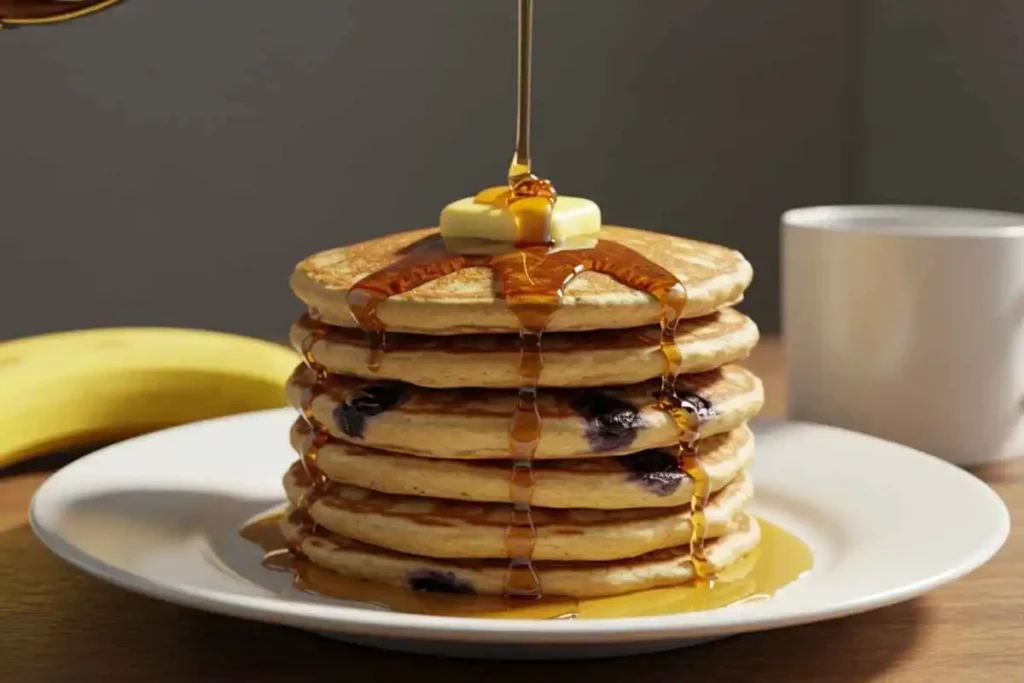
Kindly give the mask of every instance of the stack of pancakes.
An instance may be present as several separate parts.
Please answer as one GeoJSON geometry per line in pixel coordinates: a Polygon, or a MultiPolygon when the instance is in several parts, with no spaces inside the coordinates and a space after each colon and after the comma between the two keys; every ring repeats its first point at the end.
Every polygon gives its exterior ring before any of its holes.
{"type": "MultiPolygon", "coordinates": [[[[435,237],[436,229],[403,233],[315,254],[298,264],[290,285],[310,311],[292,326],[291,341],[307,358],[288,381],[289,400],[303,412],[292,428],[291,442],[301,456],[283,477],[291,507],[281,526],[292,548],[316,564],[347,576],[421,590],[503,594],[509,569],[508,533],[515,513],[510,501],[509,425],[520,398],[519,326],[486,267],[466,268],[386,299],[376,311],[386,330],[384,349],[371,364],[368,337],[356,325],[346,296],[362,277],[394,264],[413,244],[435,237]]],[[[658,403],[665,360],[661,346],[661,307],[656,299],[599,272],[582,272],[565,287],[563,299],[544,333],[537,405],[542,427],[532,462],[533,567],[544,595],[592,597],[685,583],[696,577],[690,549],[695,481],[679,466],[679,427],[658,403]]],[[[619,242],[666,269],[685,286],[687,298],[674,339],[683,359],[676,390],[700,416],[697,461],[712,490],[703,512],[707,522],[704,556],[713,571],[720,571],[756,547],[760,536],[756,521],[744,511],[754,492],[748,470],[754,454],[753,436],[745,424],[762,409],[761,381],[739,365],[758,341],[757,325],[734,308],[752,279],[752,267],[739,253],[719,246],[638,230],[605,226],[600,238],[619,242]]]]}

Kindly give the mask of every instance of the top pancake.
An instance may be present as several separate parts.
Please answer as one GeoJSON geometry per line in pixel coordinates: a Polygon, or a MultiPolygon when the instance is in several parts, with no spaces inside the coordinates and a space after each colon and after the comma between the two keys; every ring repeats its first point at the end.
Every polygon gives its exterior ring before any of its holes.
{"type": "MultiPolygon", "coordinates": [[[[379,318],[389,331],[442,335],[505,332],[518,332],[520,324],[501,297],[493,272],[484,266],[463,269],[385,300],[376,311],[379,318]]],[[[682,318],[705,316],[725,306],[740,302],[753,276],[752,267],[740,253],[724,247],[648,231],[614,226],[603,226],[600,238],[625,245],[674,274],[686,288],[687,299],[682,318]]],[[[324,323],[346,327],[356,327],[345,297],[350,287],[360,279],[396,262],[411,246],[440,240],[436,228],[403,232],[314,254],[299,263],[291,278],[291,289],[302,301],[315,310],[324,323]]],[[[562,304],[547,326],[548,331],[576,331],[638,327],[660,323],[661,307],[656,297],[623,284],[610,276],[595,272],[582,272],[565,287],[562,304]]]]}

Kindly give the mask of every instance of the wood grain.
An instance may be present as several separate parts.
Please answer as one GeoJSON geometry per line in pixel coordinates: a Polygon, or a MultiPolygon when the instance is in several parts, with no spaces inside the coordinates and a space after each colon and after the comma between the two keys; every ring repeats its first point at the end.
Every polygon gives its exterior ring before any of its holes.
{"type": "MultiPolygon", "coordinates": [[[[30,473],[0,478],[0,680],[24,682],[79,680],[170,682],[196,680],[299,681],[419,680],[427,669],[451,682],[554,680],[618,681],[756,681],[815,682],[880,680],[904,683],[1019,681],[1024,675],[1024,535],[1015,528],[1006,547],[993,561],[968,577],[920,599],[857,616],[818,624],[736,637],[688,649],[656,655],[601,661],[534,663],[493,663],[420,657],[340,644],[301,632],[188,610],[128,593],[88,577],[51,555],[35,540],[26,523],[25,506],[46,474],[30,473]]],[[[784,370],[780,344],[765,339],[749,365],[764,378],[768,392],[767,415],[783,414],[784,370]]],[[[1024,461],[977,470],[1006,499],[1013,515],[1024,514],[1024,461]]],[[[880,562],[900,562],[900,557],[880,558],[880,562]]],[[[908,552],[913,552],[913,539],[908,539],[908,552]]],[[[955,515],[955,500],[947,512],[955,515]]]]}

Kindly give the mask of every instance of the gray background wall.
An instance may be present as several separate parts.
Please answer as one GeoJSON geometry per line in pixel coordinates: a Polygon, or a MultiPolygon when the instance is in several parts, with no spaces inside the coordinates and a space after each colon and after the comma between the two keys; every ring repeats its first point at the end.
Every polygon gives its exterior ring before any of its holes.
{"type": "Polygon", "coordinates": [[[860,10],[859,40],[861,93],[857,117],[858,167],[854,198],[866,201],[965,205],[1024,211],[1024,2],[1017,0],[871,0],[857,3],[860,10]]]}
{"type": "MultiPolygon", "coordinates": [[[[433,222],[443,204],[503,178],[513,143],[515,1],[383,0],[219,0],[130,0],[110,12],[57,27],[3,31],[0,41],[0,338],[62,329],[127,324],[185,325],[280,337],[299,308],[286,287],[292,265],[310,251],[433,222]]],[[[923,201],[1024,209],[1019,179],[1024,165],[1023,2],[802,0],[540,0],[535,31],[535,163],[564,193],[591,196],[602,205],[607,220],[720,242],[746,252],[758,275],[744,307],[769,332],[778,327],[777,219],[791,206],[854,201],[923,201]]]]}

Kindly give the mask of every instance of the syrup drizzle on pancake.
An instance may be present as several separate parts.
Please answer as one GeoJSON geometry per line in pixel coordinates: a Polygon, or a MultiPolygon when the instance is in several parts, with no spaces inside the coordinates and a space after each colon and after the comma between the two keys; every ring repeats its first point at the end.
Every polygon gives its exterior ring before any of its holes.
{"type": "MultiPolygon", "coordinates": [[[[537,536],[531,513],[534,476],[532,462],[541,436],[542,420],[537,405],[537,388],[543,366],[542,339],[553,315],[561,308],[565,286],[584,270],[604,273],[633,288],[651,294],[661,303],[660,346],[665,362],[658,404],[675,422],[679,436],[678,455],[682,470],[694,480],[692,551],[697,576],[706,577],[710,573],[704,550],[706,520],[703,511],[709,495],[709,482],[695,455],[702,414],[693,401],[675,390],[682,359],[674,337],[687,299],[685,287],[671,272],[624,245],[607,239],[585,248],[557,250],[551,246],[550,220],[558,195],[550,182],[532,174],[530,162],[530,107],[532,0],[519,0],[519,95],[516,147],[508,173],[507,186],[486,188],[475,199],[508,209],[515,219],[518,232],[515,248],[494,255],[451,252],[438,234],[427,237],[405,248],[397,261],[358,280],[347,292],[347,303],[357,324],[366,333],[368,350],[367,365],[370,371],[378,370],[387,345],[386,326],[377,314],[380,306],[389,298],[469,267],[487,267],[493,271],[502,296],[520,324],[519,401],[509,425],[510,484],[509,500],[515,512],[505,534],[505,551],[510,562],[504,592],[513,597],[539,597],[544,592],[531,563],[537,536]]],[[[316,465],[316,454],[321,443],[314,435],[302,461],[314,482],[315,496],[330,486],[316,465]]],[[[310,367],[315,367],[310,350],[323,333],[308,336],[302,345],[303,356],[310,367]]],[[[327,373],[316,366],[319,391],[327,373]]],[[[310,420],[308,408],[302,412],[310,420]]]]}
{"type": "MultiPolygon", "coordinates": [[[[351,287],[349,304],[358,323],[367,333],[371,349],[368,365],[377,364],[386,346],[385,327],[376,314],[380,304],[390,297],[467,267],[490,267],[494,272],[504,298],[521,323],[519,403],[510,425],[510,456],[513,462],[509,499],[518,511],[516,521],[509,527],[508,549],[511,562],[509,594],[540,594],[529,561],[535,534],[529,512],[532,487],[532,459],[543,428],[536,404],[537,385],[542,367],[542,336],[553,314],[560,308],[565,286],[579,273],[590,270],[605,273],[634,288],[652,294],[662,302],[662,351],[666,360],[658,405],[672,416],[680,433],[679,455],[682,468],[698,485],[692,502],[695,520],[704,521],[701,512],[708,495],[707,476],[697,464],[694,446],[704,411],[698,410],[692,397],[675,391],[681,357],[674,341],[675,329],[686,300],[685,289],[674,275],[626,246],[602,239],[592,248],[561,251],[532,246],[496,255],[459,254],[448,251],[438,235],[419,242],[395,263],[360,280],[351,287]]],[[[693,543],[697,550],[703,547],[704,524],[696,524],[693,543]]]]}
{"type": "Polygon", "coordinates": [[[322,391],[328,379],[328,374],[325,368],[313,360],[312,346],[323,337],[323,333],[312,333],[304,339],[300,350],[303,361],[314,373],[314,381],[305,391],[300,407],[302,418],[312,427],[305,439],[301,457],[301,463],[312,484],[298,507],[303,515],[301,525],[312,533],[318,529],[315,520],[306,512],[315,500],[328,492],[332,483],[318,465],[317,460],[320,450],[329,440],[329,433],[313,419],[312,410],[313,398],[322,391]]]}

